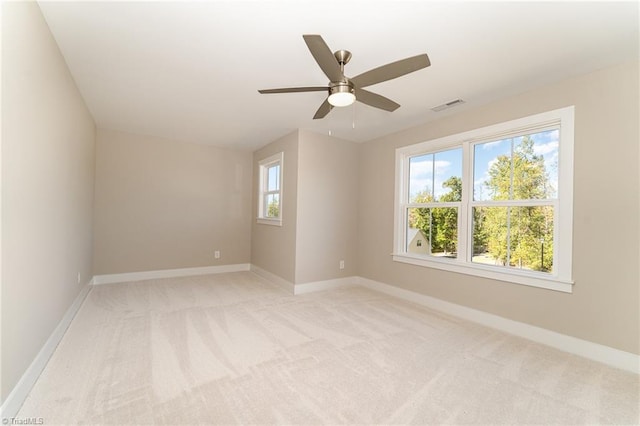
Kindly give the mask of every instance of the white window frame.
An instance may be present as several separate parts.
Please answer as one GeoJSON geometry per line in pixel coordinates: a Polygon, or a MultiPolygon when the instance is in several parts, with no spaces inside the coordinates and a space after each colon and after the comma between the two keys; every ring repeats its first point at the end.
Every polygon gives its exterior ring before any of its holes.
{"type": "Polygon", "coordinates": [[[471,275],[519,284],[571,293],[573,288],[572,271],[573,211],[573,156],[574,134],[574,106],[563,108],[457,134],[396,149],[396,168],[394,226],[394,247],[392,256],[394,261],[471,275]],[[471,262],[472,242],[472,206],[491,204],[473,200],[473,165],[474,145],[543,130],[549,128],[560,128],[560,138],[558,152],[558,182],[557,199],[543,202],[554,207],[554,267],[552,273],[512,269],[480,264],[471,262]],[[409,169],[409,159],[417,155],[442,151],[462,146],[463,153],[462,176],[462,200],[459,207],[458,226],[458,249],[457,258],[444,258],[408,253],[406,241],[406,209],[412,205],[408,201],[409,169]]]}
{"type": "Polygon", "coordinates": [[[258,213],[257,222],[261,224],[282,226],[283,206],[283,187],[284,153],[280,152],[259,161],[259,178],[258,205],[258,213]],[[279,201],[279,217],[268,217],[267,212],[268,206],[265,205],[267,197],[277,193],[279,201]],[[279,164],[279,186],[278,190],[268,191],[268,170],[279,164]]]}

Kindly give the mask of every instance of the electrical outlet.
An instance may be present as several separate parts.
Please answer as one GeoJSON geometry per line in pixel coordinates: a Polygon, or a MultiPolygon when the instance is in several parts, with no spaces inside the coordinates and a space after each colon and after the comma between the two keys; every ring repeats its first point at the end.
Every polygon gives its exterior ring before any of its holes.
{"type": "Polygon", "coordinates": [[[345,267],[345,262],[344,260],[340,260],[339,265],[339,267],[342,271],[345,267]]]}
{"type": "Polygon", "coordinates": [[[214,253],[214,258],[216,259],[220,259],[221,255],[219,250],[216,250],[214,253]]]}
{"type": "Polygon", "coordinates": [[[81,280],[81,274],[79,271],[77,274],[77,283],[80,284],[81,280]]]}

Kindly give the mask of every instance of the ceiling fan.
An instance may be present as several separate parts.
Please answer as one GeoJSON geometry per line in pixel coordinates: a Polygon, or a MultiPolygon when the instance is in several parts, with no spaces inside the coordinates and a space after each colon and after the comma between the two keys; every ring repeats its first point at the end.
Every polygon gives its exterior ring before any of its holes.
{"type": "Polygon", "coordinates": [[[387,64],[368,71],[348,79],[344,74],[344,66],[348,63],[352,56],[351,52],[344,50],[338,50],[333,54],[320,35],[303,35],[304,40],[314,58],[324,73],[330,80],[328,86],[299,87],[258,90],[262,94],[305,92],[326,91],[328,96],[316,112],[313,118],[318,119],[324,118],[334,106],[338,107],[351,105],[356,100],[370,106],[388,111],[394,111],[401,106],[392,100],[362,88],[396,78],[429,66],[430,61],[426,53],[387,64]]]}

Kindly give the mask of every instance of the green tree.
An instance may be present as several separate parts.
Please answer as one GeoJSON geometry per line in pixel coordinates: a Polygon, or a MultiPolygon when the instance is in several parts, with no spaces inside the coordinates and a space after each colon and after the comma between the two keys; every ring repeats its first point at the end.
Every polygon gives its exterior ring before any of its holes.
{"type": "Polygon", "coordinates": [[[473,208],[473,255],[484,253],[487,251],[488,239],[488,235],[485,223],[485,212],[483,208],[473,208]]]}
{"type": "MultiPolygon", "coordinates": [[[[457,242],[458,208],[452,207],[432,208],[432,220],[436,230],[434,238],[435,244],[439,251],[444,251],[445,254],[457,251],[457,242]]],[[[450,191],[441,196],[439,201],[444,202],[458,202],[462,200],[462,181],[460,177],[452,176],[441,185],[450,191]]]]}
{"type": "Polygon", "coordinates": [[[274,198],[268,205],[268,210],[267,217],[279,218],[279,202],[278,200],[274,198]]]}
{"type": "MultiPolygon", "coordinates": [[[[416,228],[420,229],[430,242],[431,251],[434,253],[442,252],[447,253],[457,251],[457,233],[458,209],[454,207],[439,207],[435,208],[417,208],[410,211],[409,223],[410,227],[416,228]]],[[[461,178],[454,176],[444,181],[442,187],[450,190],[441,196],[439,200],[435,200],[432,194],[425,190],[420,192],[413,198],[413,202],[420,203],[430,203],[435,201],[446,202],[459,202],[462,198],[462,183],[461,178]]]]}
{"type": "Polygon", "coordinates": [[[449,189],[449,193],[443,194],[440,198],[440,202],[458,202],[462,200],[462,182],[461,178],[456,176],[452,176],[444,182],[441,187],[449,189]]]}
{"type": "MultiPolygon", "coordinates": [[[[522,207],[488,207],[476,209],[481,217],[482,238],[486,238],[486,247],[489,253],[497,262],[535,270],[548,271],[552,269],[553,249],[553,209],[549,206],[524,206],[522,207]]],[[[489,189],[493,200],[521,200],[544,199],[549,196],[549,184],[543,156],[534,154],[534,141],[526,135],[513,149],[513,155],[499,155],[488,171],[489,178],[485,183],[489,189]]],[[[474,234],[474,247],[477,239],[474,234]]]]}

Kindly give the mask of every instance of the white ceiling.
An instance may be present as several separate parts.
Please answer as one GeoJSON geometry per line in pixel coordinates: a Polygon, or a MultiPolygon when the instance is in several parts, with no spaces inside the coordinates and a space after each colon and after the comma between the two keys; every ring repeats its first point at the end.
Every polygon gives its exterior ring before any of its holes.
{"type": "Polygon", "coordinates": [[[147,2],[40,2],[43,13],[98,127],[232,148],[255,149],[299,127],[358,142],[365,141],[554,81],[638,57],[638,2],[615,3],[611,2],[514,2],[322,1],[277,1],[147,2]],[[306,47],[301,34],[320,34],[332,50],[347,49],[354,54],[344,73],[352,77],[367,70],[409,56],[427,52],[433,65],[416,73],[366,88],[399,102],[402,107],[391,114],[356,102],[354,107],[336,108],[323,120],[311,119],[326,95],[322,92],[260,95],[257,89],[324,85],[328,82],[306,47]],[[431,112],[430,108],[457,98],[465,99],[466,104],[440,113],[431,112]]]}

